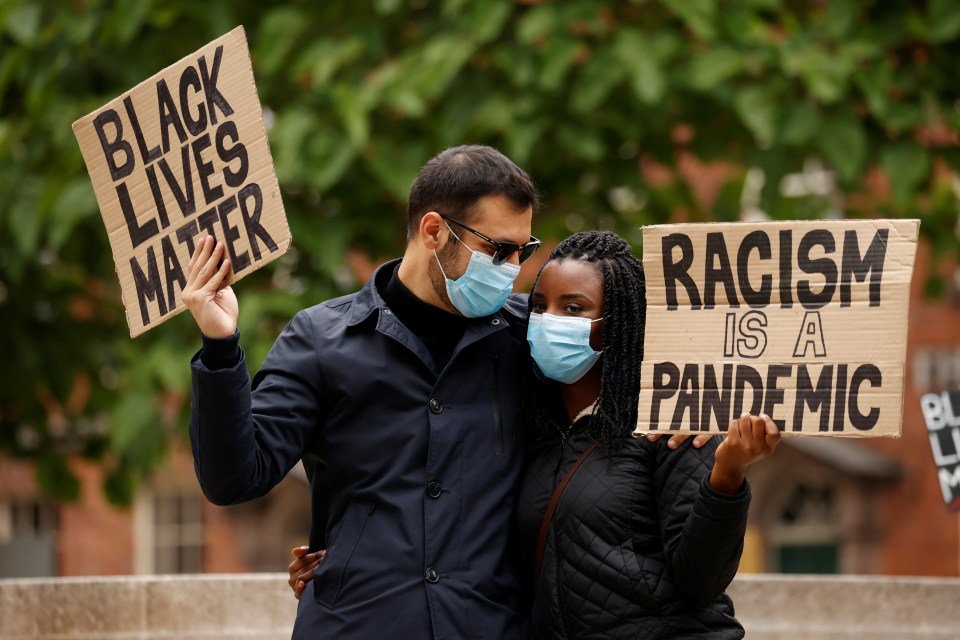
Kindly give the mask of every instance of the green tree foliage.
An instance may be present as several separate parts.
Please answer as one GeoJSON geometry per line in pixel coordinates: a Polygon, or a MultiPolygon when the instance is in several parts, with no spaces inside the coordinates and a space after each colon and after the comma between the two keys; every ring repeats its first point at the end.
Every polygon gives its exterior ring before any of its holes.
{"type": "Polygon", "coordinates": [[[190,319],[184,315],[132,342],[127,335],[107,238],[70,124],[78,118],[240,23],[246,27],[295,248],[279,263],[244,280],[239,289],[243,338],[251,365],[259,364],[280,328],[295,310],[357,286],[343,262],[351,246],[373,256],[395,256],[402,250],[406,191],[419,166],[442,148],[467,141],[496,145],[529,170],[541,187],[548,205],[534,227],[544,237],[560,237],[580,227],[616,228],[639,245],[639,225],[676,220],[736,220],[748,168],[763,171],[755,205],[777,218],[823,217],[838,202],[825,194],[784,196],[780,180],[816,158],[834,171],[849,216],[920,216],[938,254],[956,254],[957,203],[948,168],[960,166],[956,140],[960,117],[955,65],[960,58],[960,6],[951,0],[560,0],[359,0],[355,2],[276,2],[104,0],[53,2],[6,0],[0,4],[0,349],[0,449],[36,461],[40,483],[49,492],[69,498],[79,489],[66,461],[73,454],[100,460],[107,471],[106,493],[117,503],[130,499],[136,479],[160,464],[170,437],[184,434],[190,389],[187,359],[200,342],[190,319]],[[698,181],[714,175],[713,195],[705,197],[698,181]]]}

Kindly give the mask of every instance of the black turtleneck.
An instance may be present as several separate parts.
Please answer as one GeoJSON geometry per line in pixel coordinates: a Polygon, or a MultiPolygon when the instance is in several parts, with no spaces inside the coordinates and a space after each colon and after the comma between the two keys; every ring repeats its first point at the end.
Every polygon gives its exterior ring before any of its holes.
{"type": "Polygon", "coordinates": [[[390,280],[380,293],[387,305],[400,321],[423,342],[431,354],[438,373],[446,366],[463,334],[467,321],[463,316],[453,314],[425,302],[412,293],[400,280],[398,275],[399,267],[393,273],[390,280]]]}

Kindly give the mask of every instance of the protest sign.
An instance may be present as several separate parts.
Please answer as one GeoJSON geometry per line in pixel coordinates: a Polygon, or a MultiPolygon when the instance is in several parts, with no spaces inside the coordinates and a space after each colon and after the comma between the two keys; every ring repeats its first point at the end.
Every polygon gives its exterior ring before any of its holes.
{"type": "Polygon", "coordinates": [[[667,225],[645,227],[643,235],[647,301],[644,355],[637,432],[723,432],[740,413],[767,413],[786,435],[859,436],[900,436],[909,293],[919,226],[918,220],[822,221],[667,225]]]}
{"type": "Polygon", "coordinates": [[[960,511],[960,389],[938,393],[929,393],[921,396],[921,406],[925,421],[944,502],[952,511],[960,511]]]}
{"type": "Polygon", "coordinates": [[[244,30],[240,26],[164,70],[73,124],[109,237],[132,338],[180,313],[185,307],[181,299],[189,260],[197,240],[211,234],[224,243],[233,267],[233,282],[286,253],[291,240],[265,131],[244,30]]]}

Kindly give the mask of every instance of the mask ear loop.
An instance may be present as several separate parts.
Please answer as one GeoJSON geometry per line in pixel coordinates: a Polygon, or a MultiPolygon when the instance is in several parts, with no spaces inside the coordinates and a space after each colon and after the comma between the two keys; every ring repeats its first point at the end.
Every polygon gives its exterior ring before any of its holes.
{"type": "MultiPolygon", "coordinates": [[[[466,246],[456,233],[452,229],[449,224],[445,219],[444,223],[447,228],[449,232],[460,244],[464,244],[466,246]]],[[[434,251],[435,258],[441,270],[441,272],[445,279],[449,279],[446,275],[438,256],[436,249],[434,251]]]]}

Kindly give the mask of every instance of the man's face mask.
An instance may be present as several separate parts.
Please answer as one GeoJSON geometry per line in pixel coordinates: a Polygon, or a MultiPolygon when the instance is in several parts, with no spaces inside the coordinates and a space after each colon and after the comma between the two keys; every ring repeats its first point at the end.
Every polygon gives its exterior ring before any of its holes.
{"type": "Polygon", "coordinates": [[[447,293],[451,303],[463,316],[470,318],[489,316],[498,311],[506,301],[512,290],[513,284],[520,271],[520,267],[506,262],[499,265],[494,265],[491,256],[473,250],[458,238],[447,223],[448,229],[455,239],[471,252],[471,257],[466,270],[458,279],[452,280],[447,277],[435,251],[435,256],[445,279],[447,293]]]}
{"type": "Polygon", "coordinates": [[[590,345],[591,324],[603,318],[593,320],[583,317],[568,317],[542,313],[533,313],[529,319],[527,338],[531,351],[531,355],[537,366],[546,377],[565,384],[576,382],[592,368],[599,358],[602,352],[594,350],[590,345]]]}

